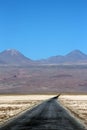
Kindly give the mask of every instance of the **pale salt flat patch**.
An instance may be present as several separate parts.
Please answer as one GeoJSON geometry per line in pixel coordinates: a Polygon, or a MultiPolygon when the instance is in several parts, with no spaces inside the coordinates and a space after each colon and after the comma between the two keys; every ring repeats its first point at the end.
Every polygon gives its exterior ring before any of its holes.
{"type": "Polygon", "coordinates": [[[60,98],[68,99],[73,100],[87,100],[87,95],[61,95],[60,98]]]}
{"type": "MultiPolygon", "coordinates": [[[[4,107],[2,106],[7,107],[23,107],[23,103],[21,104],[3,104],[5,105],[1,104],[0,103],[0,107],[4,107]]],[[[28,102],[28,106],[31,106],[29,104],[28,102]]],[[[25,106],[27,105],[26,103],[25,106]]]]}
{"type": "Polygon", "coordinates": [[[46,100],[55,96],[56,95],[0,95],[0,124],[2,124],[11,118],[17,115],[19,114],[17,113],[19,113],[28,109],[28,110],[35,106],[39,104],[44,100],[46,100]]]}
{"type": "Polygon", "coordinates": [[[87,128],[87,95],[61,95],[59,98],[62,105],[63,103],[63,107],[64,105],[70,112],[71,110],[72,115],[73,114],[83,122],[86,126],[87,128]]]}
{"type": "Polygon", "coordinates": [[[0,103],[3,102],[3,103],[9,101],[22,100],[44,100],[54,97],[56,95],[1,95],[0,98],[0,103]]]}

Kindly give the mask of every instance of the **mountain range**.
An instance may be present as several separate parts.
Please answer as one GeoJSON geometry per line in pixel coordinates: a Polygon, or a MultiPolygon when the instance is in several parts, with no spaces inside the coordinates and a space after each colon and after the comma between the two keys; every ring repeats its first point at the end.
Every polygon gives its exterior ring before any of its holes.
{"type": "Polygon", "coordinates": [[[62,55],[53,56],[46,59],[39,60],[35,61],[29,58],[28,58],[18,51],[14,49],[9,49],[11,50],[4,50],[4,51],[0,53],[0,92],[1,94],[10,93],[18,94],[35,93],[48,93],[67,92],[81,92],[86,93],[87,91],[87,55],[82,52],[79,50],[75,50],[71,52],[66,55],[62,56],[62,55]]]}
{"type": "Polygon", "coordinates": [[[81,50],[76,50],[72,51],[66,55],[63,56],[63,55],[52,56],[46,59],[37,60],[35,61],[29,58],[28,58],[25,56],[20,52],[14,49],[7,49],[9,50],[4,50],[4,51],[0,53],[0,65],[21,65],[19,66],[28,65],[37,65],[41,64],[39,65],[44,64],[44,65],[48,64],[46,65],[60,64],[58,65],[63,64],[86,64],[87,62],[87,55],[80,51],[81,50]]]}

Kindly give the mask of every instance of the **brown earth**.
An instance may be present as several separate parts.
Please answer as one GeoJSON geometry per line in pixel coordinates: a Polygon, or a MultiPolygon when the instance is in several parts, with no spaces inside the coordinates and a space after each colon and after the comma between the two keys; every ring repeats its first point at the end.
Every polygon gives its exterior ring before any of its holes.
{"type": "Polygon", "coordinates": [[[12,66],[14,67],[8,66],[0,66],[0,93],[49,93],[66,92],[85,92],[83,93],[87,92],[87,65],[44,65],[40,66],[28,66],[24,67],[12,66]]]}

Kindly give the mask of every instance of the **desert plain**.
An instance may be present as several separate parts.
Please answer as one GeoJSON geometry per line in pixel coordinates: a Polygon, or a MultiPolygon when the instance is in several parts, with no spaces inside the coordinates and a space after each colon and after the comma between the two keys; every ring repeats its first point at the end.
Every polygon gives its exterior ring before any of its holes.
{"type": "MultiPolygon", "coordinates": [[[[9,121],[10,120],[11,120],[23,113],[30,109],[31,109],[38,105],[44,101],[49,99],[57,95],[53,94],[52,96],[52,94],[46,95],[47,94],[43,95],[45,94],[38,95],[38,94],[36,95],[0,95],[0,125],[2,125],[9,121]]],[[[61,94],[58,99],[58,103],[59,101],[61,105],[73,116],[78,120],[81,122],[87,127],[87,117],[86,119],[87,115],[87,95],[85,94],[61,94]]]]}
{"type": "Polygon", "coordinates": [[[52,97],[54,95],[0,95],[0,125],[1,125],[8,121],[8,120],[13,118],[26,111],[29,109],[31,109],[42,102],[43,101],[52,97]]]}

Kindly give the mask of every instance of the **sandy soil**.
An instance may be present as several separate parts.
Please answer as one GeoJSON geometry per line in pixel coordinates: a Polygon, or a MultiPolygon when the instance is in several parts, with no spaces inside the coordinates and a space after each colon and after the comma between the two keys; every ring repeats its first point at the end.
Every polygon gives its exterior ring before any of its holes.
{"type": "MultiPolygon", "coordinates": [[[[49,100],[48,99],[53,97],[56,95],[0,95],[0,124],[2,124],[6,122],[8,120],[12,118],[23,111],[29,109],[33,108],[35,106],[45,100],[49,100]]],[[[87,95],[61,95],[59,98],[59,100],[63,105],[64,106],[70,110],[71,112],[72,113],[77,117],[86,125],[87,125],[87,117],[86,119],[87,115],[87,95]]]]}
{"type": "Polygon", "coordinates": [[[43,102],[37,106],[32,109],[33,110],[28,110],[24,113],[19,116],[13,120],[12,120],[5,125],[2,126],[0,130],[86,130],[82,123],[78,122],[75,117],[74,119],[66,110],[66,109],[63,108],[61,104],[57,102],[57,96],[55,97],[43,102]]]}
{"type": "Polygon", "coordinates": [[[59,98],[60,102],[69,110],[72,112],[70,113],[72,113],[77,117],[87,126],[87,95],[61,95],[59,98]]]}
{"type": "Polygon", "coordinates": [[[44,100],[48,99],[49,98],[53,96],[51,95],[0,95],[0,125],[4,123],[8,120],[12,118],[17,115],[23,111],[27,109],[30,109],[40,103],[44,100]]]}

